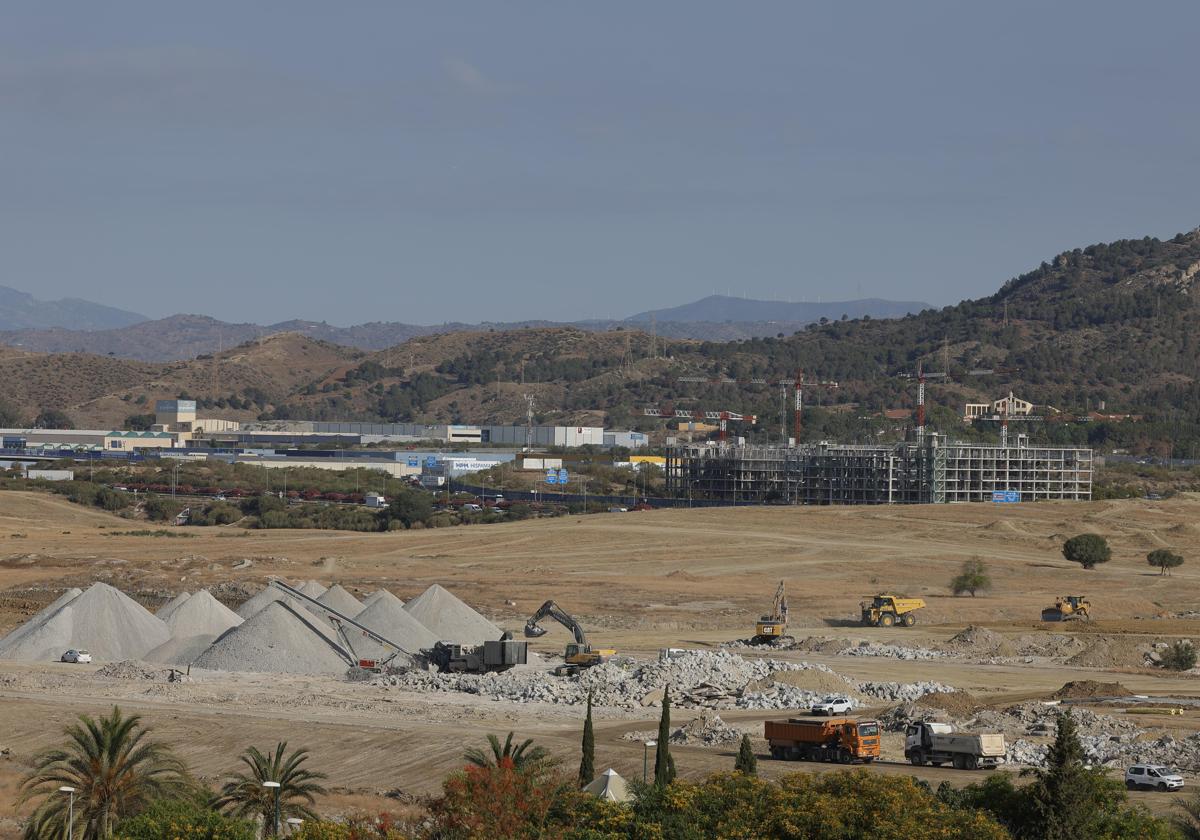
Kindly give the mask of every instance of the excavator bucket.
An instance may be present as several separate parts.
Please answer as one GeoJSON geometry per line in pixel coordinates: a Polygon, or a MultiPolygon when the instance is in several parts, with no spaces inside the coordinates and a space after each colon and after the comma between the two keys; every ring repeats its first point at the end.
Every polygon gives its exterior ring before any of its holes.
{"type": "Polygon", "coordinates": [[[546,629],[535,623],[527,622],[524,628],[524,635],[529,638],[535,638],[543,636],[547,633],[546,629]]]}

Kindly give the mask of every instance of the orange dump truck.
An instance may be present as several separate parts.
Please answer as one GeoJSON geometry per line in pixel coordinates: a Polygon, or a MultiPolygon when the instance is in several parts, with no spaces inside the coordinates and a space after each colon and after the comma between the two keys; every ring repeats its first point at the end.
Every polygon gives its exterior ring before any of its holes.
{"type": "Polygon", "coordinates": [[[857,761],[869,763],[880,756],[880,727],[877,721],[843,718],[797,718],[765,722],[765,734],[773,758],[793,760],[826,761],[848,764],[857,761]]]}

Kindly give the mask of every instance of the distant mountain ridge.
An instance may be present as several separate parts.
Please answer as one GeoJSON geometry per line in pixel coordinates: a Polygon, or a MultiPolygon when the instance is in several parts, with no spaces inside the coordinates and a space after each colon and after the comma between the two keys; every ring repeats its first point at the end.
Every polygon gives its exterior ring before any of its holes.
{"type": "Polygon", "coordinates": [[[144,315],[76,298],[65,298],[54,301],[42,301],[25,292],[6,286],[0,286],[0,330],[33,330],[60,328],[89,331],[122,328],[148,320],[144,315]]]}
{"type": "Polygon", "coordinates": [[[628,323],[645,323],[654,318],[659,321],[692,323],[697,322],[764,322],[811,323],[822,319],[837,320],[845,316],[851,319],[867,316],[873,318],[893,318],[917,313],[932,307],[928,303],[913,301],[894,301],[875,298],[828,302],[793,302],[760,300],[720,295],[712,295],[694,302],[675,307],[647,311],[627,318],[628,323]]]}
{"type": "Polygon", "coordinates": [[[877,300],[850,301],[841,303],[789,303],[714,296],[683,306],[635,315],[628,319],[567,322],[536,320],[472,324],[454,322],[437,325],[418,325],[395,322],[374,322],[345,327],[307,320],[290,320],[268,325],[224,322],[206,315],[180,314],[154,320],[123,313],[137,319],[115,327],[64,326],[59,324],[48,327],[4,327],[6,309],[0,297],[0,344],[43,353],[88,353],[151,362],[183,360],[211,354],[242,343],[272,335],[293,332],[315,339],[362,350],[381,350],[423,336],[484,330],[504,331],[529,328],[568,327],[594,332],[645,326],[655,315],[655,332],[664,338],[727,341],[789,334],[825,317],[833,321],[842,317],[895,317],[929,308],[927,304],[877,300]]]}

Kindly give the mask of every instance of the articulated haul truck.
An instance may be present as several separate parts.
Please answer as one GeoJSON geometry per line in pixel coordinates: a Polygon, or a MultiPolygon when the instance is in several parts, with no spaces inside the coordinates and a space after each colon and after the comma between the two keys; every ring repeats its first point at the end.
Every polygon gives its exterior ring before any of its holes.
{"type": "Polygon", "coordinates": [[[948,763],[959,769],[994,768],[1004,759],[1006,752],[1005,736],[1001,733],[968,733],[956,732],[950,724],[925,721],[916,721],[909,724],[905,733],[905,757],[914,765],[930,764],[937,766],[948,763]]]}
{"type": "Polygon", "coordinates": [[[857,761],[870,763],[880,755],[880,727],[877,721],[842,718],[798,718],[765,722],[765,736],[769,743],[772,757],[778,759],[825,761],[847,764],[857,761]]]}

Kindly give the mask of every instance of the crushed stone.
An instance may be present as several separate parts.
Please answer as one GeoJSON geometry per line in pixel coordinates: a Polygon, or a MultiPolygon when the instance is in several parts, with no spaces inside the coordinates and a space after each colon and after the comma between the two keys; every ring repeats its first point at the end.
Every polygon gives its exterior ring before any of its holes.
{"type": "MultiPolygon", "coordinates": [[[[380,590],[367,600],[372,602],[355,617],[355,621],[367,627],[411,654],[416,654],[423,649],[430,648],[438,641],[438,637],[404,609],[403,601],[386,590],[380,590]]],[[[376,658],[386,654],[385,647],[363,638],[364,655],[376,658]]]]}
{"type": "Polygon", "coordinates": [[[154,613],[156,616],[165,621],[173,611],[185,602],[191,597],[189,592],[183,591],[171,599],[154,613]]]}
{"type": "MultiPolygon", "coordinates": [[[[355,618],[362,610],[364,605],[340,585],[336,584],[316,598],[320,603],[350,618],[355,618]]],[[[310,609],[316,609],[309,604],[310,609]]]]}
{"type": "Polygon", "coordinates": [[[96,661],[109,661],[137,658],[166,641],[170,634],[166,624],[123,593],[108,584],[98,582],[50,614],[45,611],[0,641],[0,658],[28,661],[58,660],[62,653],[71,648],[88,650],[96,661]]]}
{"type": "Polygon", "coordinates": [[[285,673],[296,674],[344,674],[349,666],[350,654],[335,642],[328,631],[306,610],[293,608],[284,603],[273,602],[219,638],[194,661],[195,666],[214,670],[285,673]]]}
{"type": "Polygon", "coordinates": [[[403,605],[404,609],[432,632],[438,639],[463,644],[478,644],[486,641],[499,639],[503,631],[439,584],[433,584],[418,596],[403,605]]]}
{"type": "Polygon", "coordinates": [[[248,619],[270,604],[276,602],[286,603],[296,609],[306,609],[307,605],[298,599],[288,595],[273,586],[268,585],[256,594],[244,602],[237,608],[236,612],[242,619],[248,619]]]}

